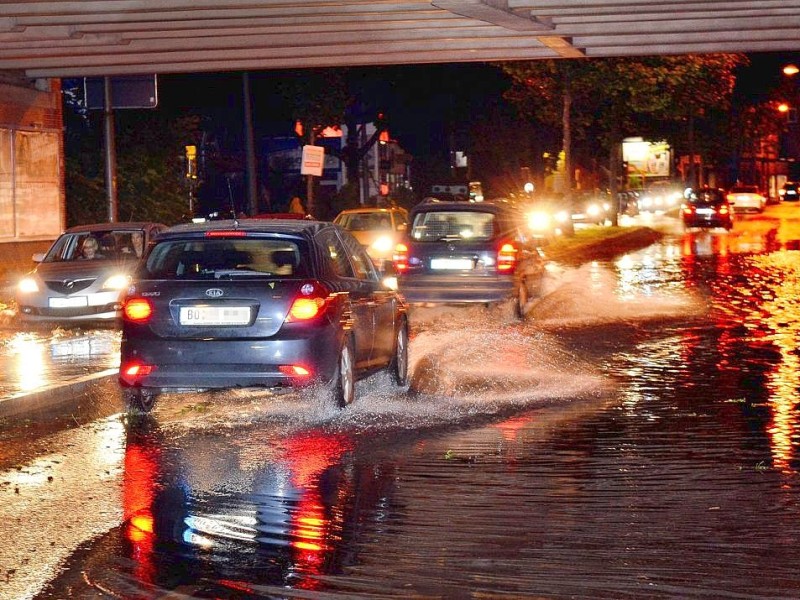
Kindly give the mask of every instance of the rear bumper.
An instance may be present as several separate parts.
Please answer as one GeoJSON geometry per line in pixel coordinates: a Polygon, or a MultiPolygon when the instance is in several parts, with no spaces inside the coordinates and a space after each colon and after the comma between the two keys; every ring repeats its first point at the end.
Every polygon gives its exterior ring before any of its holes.
{"type": "Polygon", "coordinates": [[[728,218],[721,218],[717,217],[707,218],[702,218],[697,217],[689,219],[684,218],[683,222],[686,227],[723,227],[728,228],[732,227],[732,220],[728,218]]]}
{"type": "Polygon", "coordinates": [[[484,303],[504,301],[514,296],[515,290],[515,278],[511,276],[487,276],[435,275],[415,274],[398,276],[398,289],[409,303],[484,303]]]}
{"type": "Polygon", "coordinates": [[[332,328],[326,328],[306,337],[284,340],[157,340],[151,339],[135,340],[122,338],[119,384],[124,387],[139,387],[167,391],[171,389],[216,389],[240,387],[273,387],[308,384],[330,380],[334,375],[342,342],[343,333],[332,328]],[[153,369],[147,376],[129,376],[124,373],[131,363],[152,365],[153,369]],[[304,377],[294,376],[281,372],[280,366],[303,366],[310,374],[304,377]]]}

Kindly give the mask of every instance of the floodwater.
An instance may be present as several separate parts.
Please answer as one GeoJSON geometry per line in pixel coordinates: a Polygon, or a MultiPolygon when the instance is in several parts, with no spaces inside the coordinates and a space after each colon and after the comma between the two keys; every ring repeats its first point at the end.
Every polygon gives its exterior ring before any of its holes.
{"type": "Polygon", "coordinates": [[[0,596],[15,598],[658,598],[800,598],[800,508],[798,395],[800,256],[791,240],[756,224],[726,232],[671,233],[661,243],[610,262],[573,267],[552,264],[545,297],[529,304],[526,322],[514,322],[510,309],[420,309],[414,312],[411,389],[401,391],[380,375],[358,383],[356,404],[339,413],[305,395],[252,391],[164,396],[151,418],[134,423],[116,414],[42,441],[29,461],[0,473],[0,596]]]}

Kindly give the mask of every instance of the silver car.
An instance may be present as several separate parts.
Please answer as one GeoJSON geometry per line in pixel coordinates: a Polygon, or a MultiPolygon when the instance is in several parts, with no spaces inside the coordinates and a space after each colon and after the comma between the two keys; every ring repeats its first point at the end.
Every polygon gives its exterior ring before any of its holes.
{"type": "Polygon", "coordinates": [[[147,222],[128,222],[124,223],[104,223],[76,226],[63,233],[44,254],[35,254],[32,259],[39,264],[18,283],[16,293],[19,319],[23,322],[81,323],[95,321],[114,321],[120,317],[119,293],[128,287],[131,272],[155,235],[167,227],[163,224],[147,222]]]}

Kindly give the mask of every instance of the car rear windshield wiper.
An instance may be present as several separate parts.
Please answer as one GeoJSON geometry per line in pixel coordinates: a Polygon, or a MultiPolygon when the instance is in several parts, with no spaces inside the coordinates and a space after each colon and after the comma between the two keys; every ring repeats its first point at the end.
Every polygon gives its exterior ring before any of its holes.
{"type": "Polygon", "coordinates": [[[239,277],[258,277],[273,276],[273,274],[269,272],[259,271],[248,269],[219,269],[214,271],[214,276],[216,279],[227,278],[231,279],[239,277]]]}

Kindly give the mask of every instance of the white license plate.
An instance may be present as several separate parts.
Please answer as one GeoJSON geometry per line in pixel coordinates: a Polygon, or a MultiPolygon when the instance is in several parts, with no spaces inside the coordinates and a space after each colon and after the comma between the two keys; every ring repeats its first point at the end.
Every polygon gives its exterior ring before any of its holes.
{"type": "Polygon", "coordinates": [[[714,214],[714,210],[710,208],[699,208],[696,210],[697,214],[704,215],[710,215],[714,214]]]}
{"type": "Polygon", "coordinates": [[[250,307],[193,306],[193,307],[180,307],[180,324],[190,326],[194,325],[203,326],[232,325],[245,325],[249,324],[251,316],[251,311],[250,307]]]}
{"type": "Polygon", "coordinates": [[[86,296],[78,296],[74,297],[65,297],[67,298],[53,297],[49,298],[49,308],[61,308],[84,307],[88,305],[88,300],[86,296]]]}
{"type": "Polygon", "coordinates": [[[474,266],[474,261],[470,259],[438,258],[439,259],[432,259],[430,265],[431,269],[436,270],[471,270],[474,266]]]}

